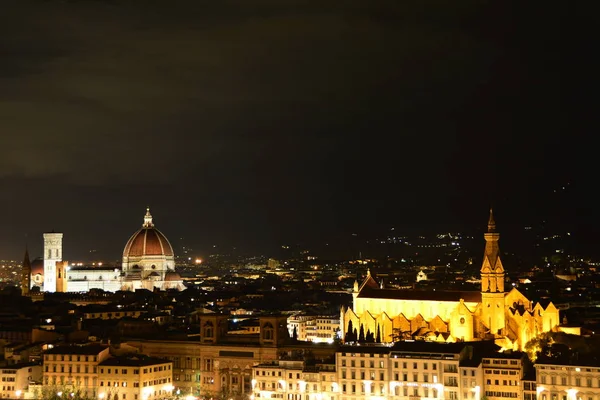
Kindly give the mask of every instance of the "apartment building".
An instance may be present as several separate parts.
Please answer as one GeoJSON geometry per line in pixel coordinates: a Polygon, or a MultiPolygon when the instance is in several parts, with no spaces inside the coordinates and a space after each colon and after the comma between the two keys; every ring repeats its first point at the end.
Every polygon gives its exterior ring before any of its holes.
{"type": "Polygon", "coordinates": [[[87,344],[85,345],[65,345],[54,347],[46,351],[43,357],[43,378],[44,390],[66,393],[73,393],[80,392],[90,397],[96,397],[98,384],[98,368],[99,364],[110,356],[109,351],[109,347],[101,344],[87,344]]]}
{"type": "Polygon", "coordinates": [[[338,400],[339,388],[334,364],[317,364],[310,366],[301,360],[280,360],[267,363],[263,363],[253,367],[252,391],[251,400],[270,399],[303,400],[307,399],[324,400],[338,400]]]}
{"type": "MultiPolygon", "coordinates": [[[[497,354],[486,356],[492,347],[484,342],[472,343],[400,342],[391,346],[372,344],[340,347],[336,355],[336,373],[339,390],[339,400],[394,399],[400,400],[431,399],[471,400],[523,398],[523,353],[497,354]]],[[[533,382],[529,382],[527,394],[532,386],[533,382]]]]}
{"type": "Polygon", "coordinates": [[[174,388],[172,380],[173,376],[172,363],[168,360],[138,355],[125,356],[108,358],[100,363],[98,378],[99,385],[97,391],[99,399],[114,400],[149,400],[162,398],[172,394],[174,388]]]}
{"type": "Polygon", "coordinates": [[[524,371],[523,365],[526,355],[520,352],[512,353],[497,353],[490,357],[484,357],[482,361],[483,376],[485,391],[483,395],[490,400],[503,399],[524,399],[524,387],[522,382],[524,371]]]}
{"type": "Polygon", "coordinates": [[[600,365],[593,366],[585,365],[585,360],[583,360],[580,365],[565,365],[542,361],[535,363],[536,375],[536,391],[538,400],[600,400],[600,365]]]}
{"type": "Polygon", "coordinates": [[[297,340],[304,341],[309,341],[317,343],[332,343],[338,337],[340,330],[340,316],[320,316],[294,315],[289,317],[288,316],[287,325],[290,336],[293,336],[295,331],[297,340]]]}
{"type": "Polygon", "coordinates": [[[0,367],[0,379],[1,383],[0,390],[0,398],[7,399],[11,399],[20,398],[23,394],[29,390],[29,383],[35,381],[40,381],[42,376],[42,366],[37,363],[21,363],[0,367]]]}

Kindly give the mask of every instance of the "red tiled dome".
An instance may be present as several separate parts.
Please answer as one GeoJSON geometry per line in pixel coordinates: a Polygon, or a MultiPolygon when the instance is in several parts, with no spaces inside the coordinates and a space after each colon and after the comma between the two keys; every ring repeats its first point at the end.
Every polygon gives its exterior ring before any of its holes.
{"type": "Polygon", "coordinates": [[[31,262],[31,273],[32,275],[41,274],[39,275],[44,275],[44,260],[40,258],[36,259],[31,262]]]}
{"type": "Polygon", "coordinates": [[[134,233],[128,241],[124,249],[123,256],[125,258],[132,257],[155,256],[173,256],[174,254],[172,247],[167,239],[158,229],[154,228],[154,224],[152,222],[152,217],[148,209],[144,219],[144,223],[141,229],[134,233]]]}
{"type": "Polygon", "coordinates": [[[164,235],[158,230],[152,227],[153,228],[143,228],[132,235],[125,247],[123,255],[125,257],[137,257],[157,255],[173,256],[173,250],[170,244],[164,235]]]}
{"type": "Polygon", "coordinates": [[[168,271],[165,276],[165,281],[178,281],[182,280],[180,274],[175,271],[168,271]]]}

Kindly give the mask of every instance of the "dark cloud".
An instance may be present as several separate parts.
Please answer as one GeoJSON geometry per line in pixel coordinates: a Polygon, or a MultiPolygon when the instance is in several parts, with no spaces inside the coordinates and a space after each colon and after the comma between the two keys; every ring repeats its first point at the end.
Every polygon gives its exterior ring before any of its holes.
{"type": "MultiPolygon", "coordinates": [[[[130,211],[134,204],[145,206],[152,193],[178,195],[177,200],[153,200],[191,215],[195,197],[221,217],[204,216],[208,229],[224,240],[258,223],[266,241],[294,235],[280,225],[301,224],[301,235],[314,229],[303,225],[311,215],[319,227],[329,228],[346,224],[350,217],[362,226],[405,217],[401,209],[416,207],[423,216],[434,202],[421,199],[443,195],[459,200],[466,190],[479,192],[471,202],[487,202],[494,189],[472,186],[491,173],[502,179],[504,169],[495,163],[479,173],[474,166],[502,156],[535,122],[522,98],[541,100],[535,93],[547,84],[550,74],[529,84],[533,69],[545,60],[544,40],[536,42],[537,53],[529,56],[531,29],[514,14],[510,2],[503,6],[475,1],[451,5],[433,1],[416,4],[391,1],[316,2],[307,0],[201,1],[55,1],[13,0],[4,3],[0,19],[0,107],[1,135],[0,184],[13,193],[21,181],[47,189],[59,184],[62,191],[81,200],[80,209],[111,208],[130,211]],[[107,190],[119,193],[119,200],[105,194],[107,190]]],[[[516,161],[525,159],[528,149],[540,145],[534,143],[519,151],[516,161]]],[[[30,229],[49,225],[42,215],[30,229]]],[[[66,206],[57,219],[71,220],[66,206]]],[[[548,106],[552,95],[546,91],[541,105],[548,106]]],[[[447,200],[444,212],[457,212],[447,200]]],[[[84,229],[74,221],[72,230],[84,229]]]]}

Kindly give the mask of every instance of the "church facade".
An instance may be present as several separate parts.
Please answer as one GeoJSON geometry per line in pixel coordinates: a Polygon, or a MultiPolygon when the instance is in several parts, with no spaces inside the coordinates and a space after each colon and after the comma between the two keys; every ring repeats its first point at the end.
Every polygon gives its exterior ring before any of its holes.
{"type": "Polygon", "coordinates": [[[527,342],[541,333],[554,330],[560,323],[558,309],[550,302],[544,305],[529,300],[515,288],[507,292],[504,287],[505,271],[501,260],[498,242],[499,236],[491,209],[487,229],[484,237],[486,242],[481,270],[481,291],[408,290],[384,289],[369,272],[361,285],[355,282],[352,308],[342,308],[341,317],[342,337],[358,338],[360,334],[371,335],[384,343],[407,339],[415,339],[450,342],[495,339],[496,343],[506,349],[523,349],[527,342]]]}

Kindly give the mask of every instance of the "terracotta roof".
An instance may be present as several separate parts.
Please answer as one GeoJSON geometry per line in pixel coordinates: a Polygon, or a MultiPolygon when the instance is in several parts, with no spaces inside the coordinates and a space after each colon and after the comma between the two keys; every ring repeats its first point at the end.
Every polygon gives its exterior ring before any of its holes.
{"type": "Polygon", "coordinates": [[[65,345],[57,346],[53,348],[46,351],[45,354],[63,354],[96,355],[108,348],[108,346],[99,344],[90,344],[82,346],[76,345],[65,345]]]}
{"type": "Polygon", "coordinates": [[[159,358],[142,355],[131,355],[129,356],[121,356],[109,358],[99,364],[101,366],[146,366],[173,363],[169,360],[159,358]]]}
{"type": "Polygon", "coordinates": [[[360,298],[366,298],[389,299],[404,300],[437,301],[458,302],[461,298],[467,302],[481,302],[481,292],[475,291],[458,291],[426,290],[408,290],[386,289],[376,289],[368,287],[364,287],[357,296],[360,298]]]}
{"type": "Polygon", "coordinates": [[[37,258],[31,262],[31,274],[34,275],[39,274],[43,275],[44,273],[44,260],[39,258],[37,258]]]}
{"type": "Polygon", "coordinates": [[[180,274],[175,271],[168,271],[165,276],[165,281],[178,281],[182,280],[180,274]]]}
{"type": "Polygon", "coordinates": [[[173,250],[169,242],[161,232],[153,227],[143,227],[143,228],[134,233],[127,243],[123,253],[123,257],[139,257],[149,255],[158,255],[173,256],[173,250]]]}

